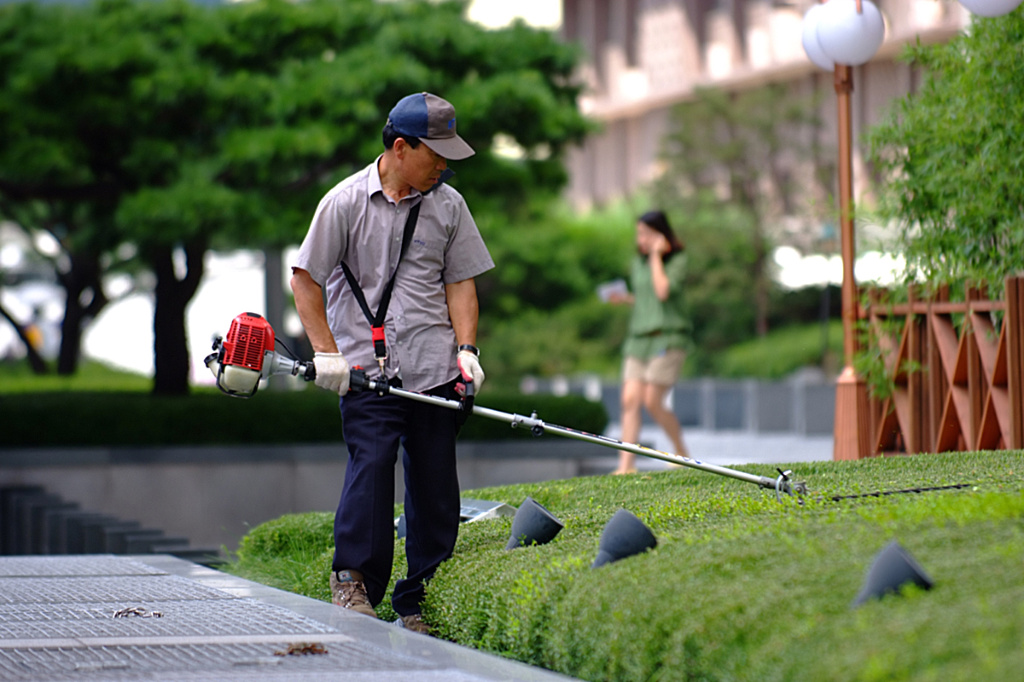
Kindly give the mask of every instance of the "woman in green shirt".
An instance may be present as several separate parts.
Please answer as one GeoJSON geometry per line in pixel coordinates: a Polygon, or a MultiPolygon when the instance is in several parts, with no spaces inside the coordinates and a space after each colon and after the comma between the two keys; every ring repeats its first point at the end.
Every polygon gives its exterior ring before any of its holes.
{"type": "MultiPolygon", "coordinates": [[[[689,457],[678,419],[664,403],[668,392],[673,386],[683,365],[690,340],[690,323],[686,315],[683,287],[686,263],[685,246],[672,230],[664,213],[660,211],[650,211],[640,217],[636,227],[637,256],[634,260],[631,272],[631,292],[611,297],[612,302],[631,303],[633,309],[624,346],[623,381],[621,392],[621,437],[624,442],[634,443],[638,441],[641,424],[641,407],[645,408],[670,438],[677,455],[689,457]]],[[[619,464],[615,475],[636,472],[635,453],[620,451],[619,464]]]]}

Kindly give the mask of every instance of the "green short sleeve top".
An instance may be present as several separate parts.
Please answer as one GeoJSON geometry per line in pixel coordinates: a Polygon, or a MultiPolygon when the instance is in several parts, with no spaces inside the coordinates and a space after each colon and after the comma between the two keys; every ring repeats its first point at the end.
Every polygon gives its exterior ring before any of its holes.
{"type": "Polygon", "coordinates": [[[623,352],[627,356],[647,359],[670,349],[687,349],[690,342],[691,324],[686,311],[684,288],[686,269],[686,254],[678,251],[665,262],[665,271],[670,283],[668,299],[660,301],[654,291],[651,270],[646,257],[638,255],[633,262],[631,272],[631,287],[635,300],[623,352]]]}

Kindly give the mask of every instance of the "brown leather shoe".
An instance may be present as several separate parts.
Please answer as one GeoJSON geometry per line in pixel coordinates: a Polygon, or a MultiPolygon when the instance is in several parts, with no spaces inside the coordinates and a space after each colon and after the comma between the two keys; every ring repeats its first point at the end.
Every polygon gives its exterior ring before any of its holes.
{"type": "Polygon", "coordinates": [[[423,620],[420,613],[405,616],[401,616],[394,622],[398,626],[416,633],[430,635],[430,628],[423,620]]]}
{"type": "Polygon", "coordinates": [[[336,605],[377,619],[376,613],[371,605],[362,579],[362,575],[357,572],[349,570],[332,571],[330,578],[330,586],[332,597],[332,602],[336,605]]]}

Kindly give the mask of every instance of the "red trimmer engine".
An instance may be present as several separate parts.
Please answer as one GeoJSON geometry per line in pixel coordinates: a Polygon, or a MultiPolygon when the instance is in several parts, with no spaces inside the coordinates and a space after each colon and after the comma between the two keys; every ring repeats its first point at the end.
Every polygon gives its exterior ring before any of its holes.
{"type": "Polygon", "coordinates": [[[214,337],[213,352],[203,361],[215,376],[217,387],[228,396],[250,398],[258,389],[260,379],[276,374],[288,374],[310,380],[315,379],[315,370],[312,362],[301,362],[275,352],[275,333],[267,320],[258,314],[249,312],[240,314],[233,319],[226,338],[214,337]]]}
{"type": "Polygon", "coordinates": [[[264,352],[274,351],[275,337],[273,329],[266,319],[254,313],[244,313],[237,316],[232,322],[226,337],[222,343],[224,350],[224,357],[222,364],[252,369],[258,372],[262,370],[264,352]]]}

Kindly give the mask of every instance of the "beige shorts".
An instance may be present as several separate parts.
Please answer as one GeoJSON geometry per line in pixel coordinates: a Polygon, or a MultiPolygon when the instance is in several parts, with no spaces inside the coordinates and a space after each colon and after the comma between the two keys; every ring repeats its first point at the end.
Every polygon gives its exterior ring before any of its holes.
{"type": "Polygon", "coordinates": [[[686,352],[681,349],[669,349],[662,354],[645,360],[634,357],[626,357],[623,363],[622,377],[623,381],[641,381],[662,386],[671,386],[676,382],[686,358],[686,352]]]}

